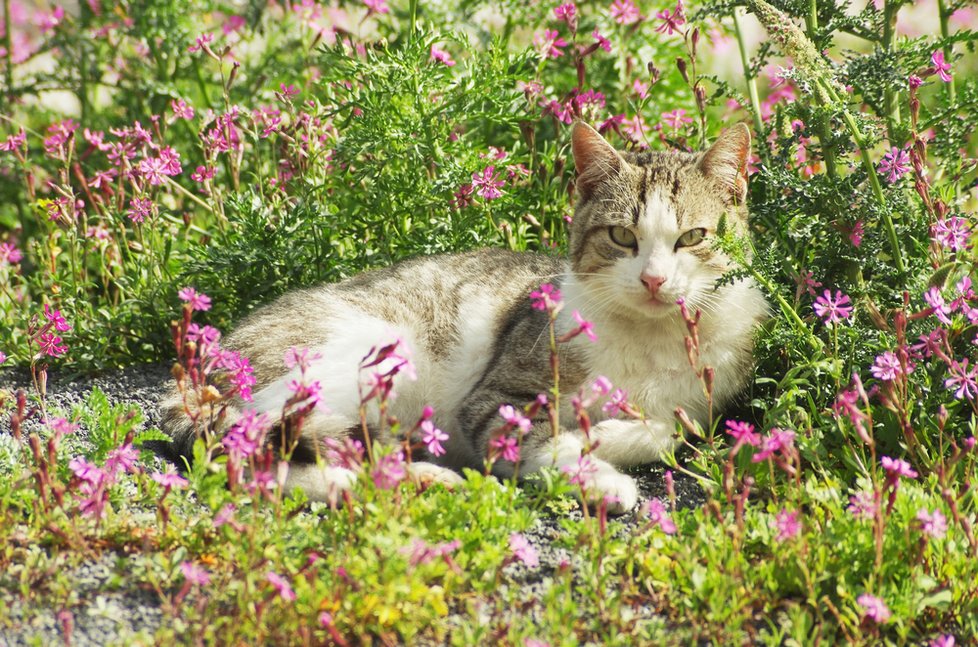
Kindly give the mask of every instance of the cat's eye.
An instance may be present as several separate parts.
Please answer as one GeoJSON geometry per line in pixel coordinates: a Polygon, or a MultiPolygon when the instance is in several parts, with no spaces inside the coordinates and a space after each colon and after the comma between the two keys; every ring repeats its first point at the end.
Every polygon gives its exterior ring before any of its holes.
{"type": "Polygon", "coordinates": [[[689,247],[697,245],[703,242],[707,231],[703,228],[697,228],[686,232],[680,236],[675,245],[676,249],[683,247],[689,247]]]}
{"type": "Polygon", "coordinates": [[[617,226],[611,226],[609,229],[609,237],[614,243],[620,246],[630,248],[637,248],[637,240],[634,233],[625,227],[617,226]]]}

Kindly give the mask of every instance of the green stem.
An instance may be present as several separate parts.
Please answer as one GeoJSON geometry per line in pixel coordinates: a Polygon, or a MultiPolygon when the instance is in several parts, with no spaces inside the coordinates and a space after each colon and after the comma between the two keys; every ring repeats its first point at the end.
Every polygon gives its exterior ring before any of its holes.
{"type": "MultiPolygon", "coordinates": [[[[819,116],[817,125],[822,156],[825,162],[826,170],[828,176],[833,179],[837,178],[836,160],[834,147],[831,143],[830,129],[830,125],[824,116],[819,116]]],[[[818,27],[817,8],[817,0],[809,0],[809,11],[806,18],[807,36],[815,44],[818,27]]]]}
{"type": "Polygon", "coordinates": [[[12,44],[11,21],[11,4],[10,0],[3,0],[4,12],[3,22],[5,47],[6,51],[5,56],[5,66],[6,94],[7,102],[11,107],[13,104],[14,93],[13,78],[13,67],[12,54],[13,48],[12,44]]]}
{"type": "MultiPolygon", "coordinates": [[[[884,9],[884,27],[882,45],[884,50],[892,56],[892,43],[895,32],[896,20],[900,5],[890,0],[885,0],[884,9]]],[[[899,103],[896,99],[896,93],[889,84],[884,91],[884,107],[886,114],[888,138],[892,141],[895,136],[895,127],[900,121],[900,110],[899,103]]]]}
{"type": "MultiPolygon", "coordinates": [[[[756,136],[761,138],[763,131],[763,124],[761,118],[760,104],[757,87],[756,80],[752,73],[749,58],[747,54],[746,47],[744,40],[739,15],[736,7],[732,13],[736,37],[738,44],[741,60],[747,84],[756,136]]],[[[763,146],[758,148],[763,150],[763,146]]]]}
{"type": "Polygon", "coordinates": [[[818,29],[817,6],[817,0],[809,0],[808,5],[808,13],[805,18],[808,34],[813,43],[816,43],[816,33],[818,29]]]}
{"type": "MultiPolygon", "coordinates": [[[[949,38],[949,33],[948,20],[951,14],[946,5],[946,0],[938,0],[938,7],[941,35],[943,39],[949,38]]],[[[953,105],[956,101],[955,80],[952,76],[950,81],[946,84],[949,102],[953,105]]],[[[944,48],[945,59],[949,64],[953,54],[953,47],[949,45],[944,48]]]]}
{"type": "MultiPolygon", "coordinates": [[[[812,350],[820,353],[823,349],[824,343],[812,333],[809,325],[802,320],[796,311],[769,279],[761,274],[750,261],[743,264],[754,280],[762,286],[768,294],[776,300],[783,314],[791,320],[797,332],[805,338],[812,350]]],[[[753,248],[753,242],[747,241],[753,248]]]]}
{"type": "Polygon", "coordinates": [[[413,41],[415,34],[417,20],[417,16],[418,0],[410,0],[410,23],[409,42],[413,41]]]}

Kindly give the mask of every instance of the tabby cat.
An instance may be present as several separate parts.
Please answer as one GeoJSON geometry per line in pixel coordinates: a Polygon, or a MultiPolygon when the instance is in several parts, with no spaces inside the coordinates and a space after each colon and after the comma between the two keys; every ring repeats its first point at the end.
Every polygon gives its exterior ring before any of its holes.
{"type": "MultiPolygon", "coordinates": [[[[455,483],[462,467],[483,468],[493,431],[501,427],[500,405],[523,406],[552,387],[547,312],[532,307],[529,293],[548,281],[562,292],[564,304],[556,323],[559,334],[577,329],[574,310],[593,324],[596,342],[581,334],[560,347],[560,392],[571,395],[603,376],[623,391],[646,419],[605,414],[600,402],[590,408],[593,469],[586,486],[594,496],[612,496],[611,512],[623,512],[635,506],[639,495],[633,479],[616,468],[652,462],[679,442],[673,411],[680,406],[702,423],[709,415],[702,385],[689,365],[684,339],[687,330],[676,300],[682,297],[692,313],[700,309],[699,336],[700,362],[714,368],[713,406],[725,405],[747,384],[752,364],[752,331],[768,310],[762,294],[748,279],[717,286],[718,279],[731,268],[730,260],[710,243],[722,216],[728,228],[746,233],[746,166],[750,150],[750,133],[742,123],[725,131],[705,153],[618,152],[588,125],[576,123],[571,143],[577,172],[575,213],[569,229],[569,259],[497,249],[415,259],[339,282],[287,294],[249,316],[223,344],[250,358],[258,381],[250,407],[276,415],[291,394],[287,386],[298,374],[284,366],[283,356],[290,347],[308,348],[320,354],[305,376],[321,383],[327,411],[316,411],[305,421],[284,487],[300,487],[311,500],[326,500],[354,482],[354,472],[317,461],[323,439],[360,434],[359,395],[367,377],[358,367],[369,351],[398,339],[410,350],[418,379],[399,373],[389,413],[412,425],[426,404],[434,408],[434,423],[448,435],[445,456],[415,456],[410,470],[416,478],[455,483]]],[[[555,437],[543,411],[521,441],[520,476],[547,466],[574,467],[586,443],[575,421],[573,408],[565,401],[558,410],[562,429],[555,437]]],[[[180,452],[188,454],[195,438],[182,398],[174,392],[167,406],[166,426],[180,452]]],[[[498,476],[512,475],[515,464],[499,459],[492,468],[498,476]]],[[[377,410],[371,410],[368,429],[378,429],[377,410]]]]}

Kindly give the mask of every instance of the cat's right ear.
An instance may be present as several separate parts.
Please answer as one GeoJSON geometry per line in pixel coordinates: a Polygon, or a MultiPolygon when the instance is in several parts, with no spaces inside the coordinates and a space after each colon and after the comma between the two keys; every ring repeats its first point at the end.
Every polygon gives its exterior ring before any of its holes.
{"type": "Polygon", "coordinates": [[[610,180],[617,176],[625,166],[625,162],[615,149],[594,129],[581,121],[577,121],[574,126],[572,134],[572,148],[577,173],[576,190],[583,199],[590,197],[601,184],[610,180]]]}

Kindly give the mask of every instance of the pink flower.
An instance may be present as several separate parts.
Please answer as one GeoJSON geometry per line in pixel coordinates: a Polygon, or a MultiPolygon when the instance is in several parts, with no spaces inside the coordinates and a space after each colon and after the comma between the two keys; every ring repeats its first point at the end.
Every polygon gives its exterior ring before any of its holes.
{"type": "Polygon", "coordinates": [[[686,23],[683,7],[682,0],[678,0],[674,11],[671,15],[669,10],[663,10],[656,14],[657,18],[664,22],[656,28],[657,32],[669,35],[676,33],[681,33],[680,26],[686,23]]]}
{"type": "Polygon", "coordinates": [[[129,203],[130,207],[127,211],[127,217],[134,223],[142,223],[146,218],[150,216],[154,207],[154,203],[148,198],[131,198],[129,203]]]}
{"type": "Polygon", "coordinates": [[[674,522],[668,515],[666,507],[662,501],[656,497],[646,502],[642,507],[642,511],[649,519],[653,526],[658,525],[665,534],[672,535],[677,532],[677,528],[674,522]]]}
{"type": "Polygon", "coordinates": [[[802,270],[799,274],[798,283],[800,292],[798,293],[800,297],[801,292],[805,292],[812,296],[816,296],[816,289],[822,287],[822,283],[814,279],[814,273],[810,270],[802,270]]]}
{"type": "Polygon", "coordinates": [[[616,388],[607,402],[603,405],[602,410],[611,417],[617,417],[621,411],[627,411],[628,407],[626,392],[620,388],[616,388]]]}
{"type": "Polygon", "coordinates": [[[638,98],[644,99],[648,96],[649,84],[644,82],[639,79],[635,79],[632,85],[632,90],[640,97],[638,98]]]}
{"type": "Polygon", "coordinates": [[[42,33],[46,33],[52,30],[59,25],[64,17],[64,9],[58,5],[51,13],[42,12],[38,12],[35,16],[37,26],[42,33]]]}
{"type": "Polygon", "coordinates": [[[909,463],[901,459],[894,459],[885,455],[881,459],[881,465],[886,473],[887,479],[887,485],[894,488],[899,482],[900,478],[916,478],[919,474],[911,468],[909,463]]]}
{"type": "Polygon", "coordinates": [[[495,455],[501,457],[503,460],[515,463],[520,459],[520,447],[517,439],[506,434],[501,434],[490,440],[490,447],[495,455]]]}
{"type": "Polygon", "coordinates": [[[947,305],[937,286],[931,286],[924,294],[924,300],[934,311],[935,317],[942,323],[946,325],[951,325],[951,320],[949,316],[953,312],[947,305]]]}
{"type": "Polygon", "coordinates": [[[594,39],[601,49],[603,49],[607,52],[611,52],[611,45],[610,41],[606,38],[596,29],[591,34],[594,39]]]}
{"type": "Polygon", "coordinates": [[[586,488],[590,486],[593,476],[597,474],[598,468],[588,453],[580,456],[574,465],[566,465],[561,468],[561,471],[568,475],[569,482],[582,488],[586,488]]]}
{"type": "Polygon", "coordinates": [[[538,552],[521,533],[515,532],[510,535],[509,542],[509,546],[514,556],[526,565],[527,567],[534,568],[539,565],[538,552]]]}
{"type": "Polygon", "coordinates": [[[300,368],[300,372],[304,372],[308,370],[313,362],[322,358],[322,354],[307,348],[301,348],[293,346],[284,352],[283,362],[286,368],[292,369],[297,366],[300,368]]]}
{"type": "Polygon", "coordinates": [[[531,292],[530,296],[533,308],[542,311],[555,311],[562,303],[562,295],[559,289],[548,283],[540,285],[539,289],[531,292]]]}
{"type": "Polygon", "coordinates": [[[591,387],[592,391],[597,395],[604,396],[611,392],[613,386],[610,380],[604,376],[598,376],[594,381],[591,387]]]}
{"type": "Polygon", "coordinates": [[[171,488],[180,488],[185,487],[191,483],[189,481],[178,474],[171,469],[164,472],[157,472],[152,475],[152,479],[164,487],[168,490],[171,488]]]}
{"type": "Polygon", "coordinates": [[[776,541],[781,542],[795,538],[799,533],[801,528],[801,524],[798,518],[800,512],[796,511],[788,511],[783,507],[775,517],[775,529],[777,530],[776,541]]]}
{"type": "Polygon", "coordinates": [[[60,332],[65,332],[70,331],[72,327],[69,325],[61,314],[60,310],[51,310],[48,304],[44,304],[43,310],[45,318],[54,325],[55,329],[60,332]]]}
{"type": "Polygon", "coordinates": [[[561,48],[566,47],[568,43],[562,38],[556,30],[545,30],[541,33],[537,33],[534,37],[534,44],[538,51],[546,58],[556,59],[564,54],[561,48]]]}
{"type": "Polygon", "coordinates": [[[856,519],[873,519],[877,511],[878,505],[875,494],[869,492],[858,492],[850,497],[850,503],[847,507],[847,511],[853,515],[856,519]]]}
{"type": "Polygon", "coordinates": [[[829,290],[825,290],[822,296],[816,298],[813,308],[818,316],[819,316],[827,323],[840,322],[851,317],[854,307],[847,305],[851,302],[848,296],[837,290],[834,296],[829,290]]]}
{"type": "Polygon", "coordinates": [[[495,176],[495,166],[489,165],[480,173],[477,172],[472,174],[473,181],[472,185],[476,190],[477,195],[487,200],[492,200],[500,197],[504,194],[498,189],[504,185],[504,181],[495,176]]]}
{"type": "Polygon", "coordinates": [[[945,61],[944,53],[942,50],[938,50],[932,53],[931,60],[936,72],[944,83],[948,83],[952,81],[951,70],[951,65],[945,61]]]}
{"type": "Polygon", "coordinates": [[[736,446],[749,445],[755,447],[759,446],[761,442],[761,438],[759,434],[755,433],[755,426],[749,423],[733,420],[728,420],[724,423],[727,429],[727,433],[736,440],[736,446]]]}
{"type": "Polygon", "coordinates": [[[854,247],[860,247],[864,234],[864,229],[863,222],[859,219],[853,226],[849,233],[849,240],[854,247]]]}
{"type": "Polygon", "coordinates": [[[19,263],[22,259],[22,253],[13,243],[5,242],[0,244],[0,267],[10,264],[11,265],[19,263]]]}
{"type": "Polygon", "coordinates": [[[955,389],[955,398],[973,400],[978,396],[978,367],[973,366],[969,372],[968,367],[969,359],[965,358],[960,361],[952,361],[949,370],[950,376],[945,381],[945,387],[949,389],[955,389]]]}
{"type": "Polygon", "coordinates": [[[430,49],[430,60],[441,63],[449,67],[454,66],[456,63],[447,51],[442,50],[438,48],[433,44],[430,49]]]}
{"type": "Polygon", "coordinates": [[[127,443],[112,450],[108,453],[105,465],[106,472],[114,478],[120,469],[126,472],[132,473],[136,472],[136,465],[138,458],[138,452],[131,444],[127,443]]]}
{"type": "Polygon", "coordinates": [[[421,423],[420,427],[423,433],[422,437],[422,441],[425,445],[428,452],[434,456],[439,456],[444,455],[446,451],[441,443],[450,437],[435,426],[431,420],[426,420],[421,423]]]}
{"type": "Polygon", "coordinates": [[[752,462],[757,463],[768,459],[778,452],[783,452],[792,448],[795,436],[794,431],[773,428],[768,436],[763,439],[763,448],[752,457],[752,462]]]}
{"type": "Polygon", "coordinates": [[[254,409],[246,409],[238,420],[228,431],[222,440],[222,444],[228,455],[238,461],[253,455],[261,445],[265,434],[273,422],[266,413],[258,414],[254,409]]]}
{"type": "Polygon", "coordinates": [[[891,616],[891,612],[884,603],[882,599],[878,598],[867,593],[864,593],[857,598],[857,603],[864,608],[863,618],[869,620],[876,624],[883,624],[888,621],[891,616]]]}
{"type": "Polygon", "coordinates": [[[211,577],[209,572],[204,568],[189,561],[185,561],[181,563],[181,570],[186,581],[192,585],[201,586],[205,586],[209,584],[211,577]]]}
{"type": "Polygon", "coordinates": [[[570,2],[556,6],[553,11],[557,20],[565,22],[572,30],[576,28],[576,19],[577,7],[573,2],[570,2]]]}
{"type": "Polygon", "coordinates": [[[577,310],[574,310],[572,314],[573,319],[578,323],[579,327],[577,332],[585,334],[591,342],[598,340],[597,337],[593,330],[593,323],[584,319],[577,310]]]}
{"type": "Polygon", "coordinates": [[[633,142],[644,145],[644,140],[646,135],[650,129],[640,114],[636,114],[633,118],[622,118],[620,122],[623,134],[629,137],[633,142]]]}
{"type": "Polygon", "coordinates": [[[62,356],[67,350],[67,346],[62,345],[62,338],[52,333],[44,333],[39,336],[38,341],[41,352],[48,356],[57,358],[62,356]]]}
{"type": "Polygon", "coordinates": [[[389,12],[386,0],[363,0],[364,5],[368,8],[368,15],[371,15],[375,13],[380,14],[385,14],[389,12]]]}
{"type": "Polygon", "coordinates": [[[194,45],[189,46],[187,52],[194,53],[202,49],[207,49],[208,44],[214,39],[214,35],[210,33],[204,33],[197,37],[194,45]]]}
{"type": "Polygon", "coordinates": [[[910,162],[908,151],[893,147],[889,152],[884,155],[879,165],[879,172],[887,174],[887,180],[890,184],[894,183],[910,170],[909,162],[910,162]]]}
{"type": "Polygon", "coordinates": [[[75,457],[69,461],[69,468],[78,479],[91,483],[99,483],[107,478],[106,473],[100,468],[81,457],[75,457]]]}
{"type": "Polygon", "coordinates": [[[193,119],[195,112],[193,108],[182,99],[171,100],[171,109],[175,117],[178,118],[188,120],[193,119]]]}
{"type": "Polygon", "coordinates": [[[961,251],[967,248],[971,232],[968,221],[958,216],[954,216],[943,220],[939,220],[932,226],[931,235],[934,240],[944,247],[952,251],[961,251]]]}
{"type": "Polygon", "coordinates": [[[640,12],[632,0],[615,0],[610,7],[610,15],[618,23],[624,25],[632,24],[636,22],[640,19],[640,12]]]}
{"type": "Polygon", "coordinates": [[[296,596],[288,580],[274,572],[270,571],[266,575],[266,579],[276,589],[283,600],[290,602],[295,600],[296,596]]]}
{"type": "Polygon", "coordinates": [[[204,166],[197,166],[195,170],[191,175],[191,179],[198,183],[202,183],[205,181],[213,178],[216,172],[216,168],[204,166]]]}
{"type": "Polygon", "coordinates": [[[7,360],[7,356],[4,352],[0,351],[0,364],[2,364],[7,360]]]}
{"type": "Polygon", "coordinates": [[[0,143],[0,151],[11,152],[21,147],[24,147],[26,143],[26,131],[22,128],[15,134],[10,136],[5,140],[0,143]]]}
{"type": "Polygon", "coordinates": [[[891,351],[885,351],[884,353],[876,357],[874,364],[870,369],[873,376],[882,381],[895,381],[899,375],[910,374],[914,368],[912,364],[908,364],[905,371],[903,368],[897,355],[891,351]]]}
{"type": "Polygon", "coordinates": [[[393,489],[402,481],[406,478],[407,474],[405,466],[403,452],[397,451],[383,456],[378,459],[371,473],[371,477],[376,487],[380,489],[393,489]]]}
{"type": "Polygon", "coordinates": [[[203,293],[199,293],[192,287],[187,286],[181,289],[178,293],[179,299],[185,302],[190,306],[191,310],[198,311],[205,311],[211,309],[211,301],[210,297],[203,293]]]}
{"type": "Polygon", "coordinates": [[[677,109],[667,113],[662,113],[663,121],[673,129],[677,129],[681,128],[683,124],[692,123],[692,118],[686,117],[686,111],[683,109],[677,109]]]}
{"type": "Polygon", "coordinates": [[[925,508],[920,508],[916,514],[916,518],[921,524],[921,531],[926,535],[934,539],[940,539],[944,537],[948,529],[947,519],[939,509],[934,511],[933,513],[929,513],[925,508]]]}

